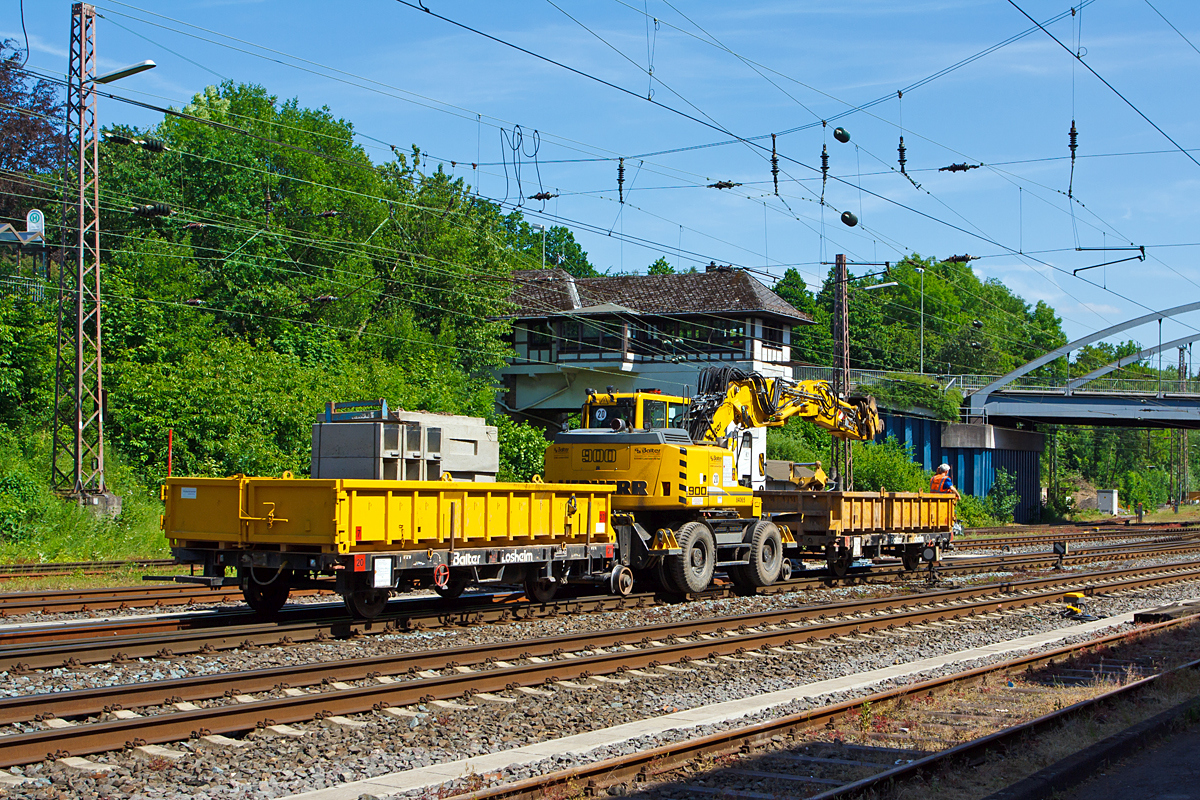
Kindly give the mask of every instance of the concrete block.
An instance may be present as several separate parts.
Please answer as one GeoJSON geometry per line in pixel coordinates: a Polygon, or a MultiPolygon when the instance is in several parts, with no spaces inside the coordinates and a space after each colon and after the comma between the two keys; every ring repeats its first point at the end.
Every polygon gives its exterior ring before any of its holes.
{"type": "Polygon", "coordinates": [[[105,773],[116,769],[115,765],[97,763],[81,757],[66,757],[57,760],[59,764],[71,770],[86,774],[96,774],[105,773]]]}
{"type": "Polygon", "coordinates": [[[187,755],[185,752],[164,747],[157,745],[145,745],[135,747],[133,751],[134,755],[138,757],[152,760],[160,758],[172,761],[180,760],[187,755]]]}
{"type": "Polygon", "coordinates": [[[61,729],[74,726],[76,723],[72,721],[54,717],[43,720],[43,724],[48,728],[53,729],[61,729]]]}
{"type": "Polygon", "coordinates": [[[15,787],[31,781],[31,779],[16,775],[0,770],[0,787],[15,787]]]}
{"type": "Polygon", "coordinates": [[[113,717],[118,720],[126,720],[139,718],[143,716],[127,709],[119,709],[112,712],[113,717]]]}
{"type": "Polygon", "coordinates": [[[335,727],[344,729],[357,730],[367,727],[367,723],[359,721],[352,720],[344,716],[335,715],[321,719],[322,724],[328,727],[335,727]]]}
{"type": "Polygon", "coordinates": [[[219,734],[201,736],[197,743],[203,746],[210,746],[218,748],[240,748],[248,746],[249,743],[241,740],[232,739],[219,734]]]}
{"type": "Polygon", "coordinates": [[[179,711],[194,711],[199,710],[199,706],[187,701],[183,701],[172,704],[179,711]]]}
{"type": "Polygon", "coordinates": [[[524,694],[535,696],[548,697],[553,696],[555,692],[529,687],[515,687],[515,690],[524,694]]]}
{"type": "Polygon", "coordinates": [[[268,726],[263,730],[265,734],[290,738],[301,738],[305,735],[304,731],[285,724],[278,724],[276,725],[268,726]]]}
{"type": "Polygon", "coordinates": [[[452,701],[438,700],[432,700],[430,705],[443,709],[452,711],[469,710],[476,708],[476,706],[464,705],[452,701]]]}
{"type": "Polygon", "coordinates": [[[516,704],[514,699],[502,697],[497,695],[485,692],[480,692],[473,695],[473,699],[491,703],[502,704],[516,704]]]}

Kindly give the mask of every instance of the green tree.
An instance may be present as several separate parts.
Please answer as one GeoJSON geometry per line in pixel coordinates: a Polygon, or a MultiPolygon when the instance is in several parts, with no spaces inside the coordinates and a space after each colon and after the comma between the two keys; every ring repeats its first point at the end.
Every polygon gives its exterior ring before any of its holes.
{"type": "Polygon", "coordinates": [[[675,274],[676,270],[666,259],[660,256],[657,260],[648,267],[647,274],[652,275],[664,275],[675,274]]]}

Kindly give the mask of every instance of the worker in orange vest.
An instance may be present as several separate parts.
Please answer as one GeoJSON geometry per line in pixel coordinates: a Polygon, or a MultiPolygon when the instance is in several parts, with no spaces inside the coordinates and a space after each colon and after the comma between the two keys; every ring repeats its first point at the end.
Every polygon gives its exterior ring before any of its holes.
{"type": "Polygon", "coordinates": [[[957,499],[961,499],[961,495],[952,483],[950,475],[950,465],[943,463],[937,467],[935,474],[931,480],[930,491],[936,493],[952,493],[957,499]]]}

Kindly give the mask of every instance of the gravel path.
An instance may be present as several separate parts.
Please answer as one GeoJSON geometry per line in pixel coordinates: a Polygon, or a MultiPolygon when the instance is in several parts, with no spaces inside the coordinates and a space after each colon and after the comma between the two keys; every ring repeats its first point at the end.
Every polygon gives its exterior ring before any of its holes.
{"type": "MultiPolygon", "coordinates": [[[[599,684],[584,691],[558,687],[551,698],[507,692],[514,704],[481,703],[472,710],[454,711],[432,706],[413,707],[419,715],[401,720],[379,712],[358,716],[365,728],[350,730],[317,722],[296,725],[304,737],[249,737],[244,747],[214,749],[187,742],[170,745],[184,758],[146,760],[122,752],[92,757],[116,768],[103,777],[82,776],[54,763],[32,764],[20,772],[35,782],[11,789],[9,797],[50,798],[272,798],[381,774],[491,752],[658,715],[906,662],[1072,625],[1048,607],[994,619],[958,622],[929,637],[913,632],[900,647],[888,641],[864,640],[798,654],[778,654],[684,672],[636,678],[629,685],[599,684]]],[[[473,642],[561,634],[573,630],[603,628],[775,608],[810,598],[784,595],[705,602],[555,620],[539,620],[495,626],[372,637],[354,642],[291,647],[67,673],[1,677],[0,684],[23,694],[50,686],[105,685],[118,682],[157,680],[196,671],[223,671],[388,651],[464,645],[473,642]]],[[[1159,587],[1120,597],[1092,599],[1088,610],[1101,617],[1171,601],[1200,598],[1200,582],[1159,587]]],[[[671,740],[668,735],[594,754],[595,759],[671,740]]],[[[837,589],[821,595],[827,599],[843,599],[862,589],[837,589]]],[[[558,769],[573,762],[563,755],[545,766],[558,769]]],[[[537,770],[522,767],[504,779],[520,778],[537,770]]],[[[778,711],[778,716],[804,709],[802,703],[778,711]]]]}

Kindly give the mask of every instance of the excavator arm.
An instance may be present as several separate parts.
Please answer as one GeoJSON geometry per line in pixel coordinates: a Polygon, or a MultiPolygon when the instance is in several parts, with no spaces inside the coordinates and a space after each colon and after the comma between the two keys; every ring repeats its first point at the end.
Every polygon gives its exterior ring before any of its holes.
{"type": "Polygon", "coordinates": [[[689,431],[694,441],[728,442],[730,436],[748,428],[782,426],[790,417],[799,417],[828,430],[837,438],[870,441],[883,427],[873,398],[868,397],[849,402],[836,397],[828,381],[814,380],[795,382],[782,378],[768,378],[756,372],[747,373],[735,368],[714,367],[702,370],[698,384],[698,392],[691,402],[689,431]]]}

